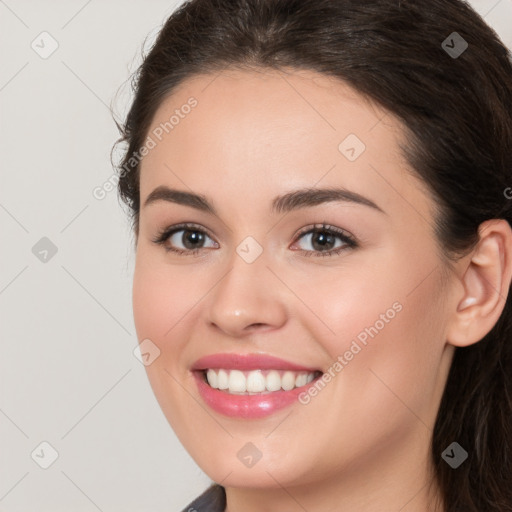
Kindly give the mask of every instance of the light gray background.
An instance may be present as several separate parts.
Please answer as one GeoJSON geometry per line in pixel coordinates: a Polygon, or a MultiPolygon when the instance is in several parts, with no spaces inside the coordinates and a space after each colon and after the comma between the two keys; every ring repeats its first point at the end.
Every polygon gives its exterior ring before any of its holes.
{"type": "MultiPolygon", "coordinates": [[[[119,89],[138,65],[145,36],[148,48],[162,23],[181,1],[61,0],[0,0],[0,41],[3,57],[0,69],[0,212],[1,234],[0,293],[1,334],[0,389],[0,512],[179,511],[211,482],[180,445],[161,412],[149,385],[143,366],[132,353],[137,344],[131,309],[131,279],[134,256],[128,222],[114,190],[98,201],[91,191],[111,178],[110,150],[118,135],[109,110],[111,102],[118,117],[123,118],[130,100],[129,86],[119,89]],[[46,30],[60,46],[45,60],[30,46],[34,40],[40,53],[51,49],[51,40],[39,34],[46,30]],[[32,248],[45,236],[57,247],[56,255],[45,255],[43,246],[33,253],[32,248]],[[50,442],[59,456],[47,470],[40,467],[52,454],[41,442],[50,442]]],[[[512,0],[474,0],[472,4],[512,49],[512,0]]]]}

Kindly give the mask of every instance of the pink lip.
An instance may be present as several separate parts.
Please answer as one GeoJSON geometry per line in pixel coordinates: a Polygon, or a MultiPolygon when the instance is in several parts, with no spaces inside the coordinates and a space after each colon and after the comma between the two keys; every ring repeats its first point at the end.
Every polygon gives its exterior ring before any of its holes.
{"type": "Polygon", "coordinates": [[[215,369],[237,369],[243,371],[247,371],[259,369],[290,370],[295,371],[315,372],[320,370],[317,368],[310,368],[302,366],[271,356],[260,354],[247,354],[221,353],[207,356],[201,358],[194,363],[192,367],[192,371],[196,370],[215,369]]]}
{"type": "Polygon", "coordinates": [[[319,370],[302,366],[277,358],[260,354],[228,354],[216,354],[204,357],[195,362],[191,369],[196,380],[199,393],[207,405],[217,412],[226,416],[250,419],[262,418],[293,404],[298,400],[298,396],[307,388],[315,383],[316,379],[304,386],[287,391],[278,391],[264,394],[242,395],[229,394],[228,392],[212,388],[205,380],[204,369],[237,369],[243,371],[259,369],[290,370],[295,371],[314,372],[319,370]]]}

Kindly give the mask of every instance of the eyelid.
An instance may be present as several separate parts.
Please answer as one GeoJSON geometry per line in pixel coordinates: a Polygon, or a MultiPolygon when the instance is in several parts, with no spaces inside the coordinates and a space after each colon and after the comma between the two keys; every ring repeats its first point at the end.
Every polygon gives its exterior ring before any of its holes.
{"type": "Polygon", "coordinates": [[[208,229],[201,225],[195,223],[189,222],[184,222],[169,226],[168,226],[159,231],[155,238],[152,241],[156,243],[161,242],[168,238],[175,233],[179,231],[186,230],[196,230],[204,233],[218,244],[214,236],[208,229]]]}
{"type": "Polygon", "coordinates": [[[295,240],[305,234],[309,233],[313,231],[328,231],[343,237],[349,239],[354,243],[356,243],[356,238],[348,231],[342,228],[330,225],[325,222],[321,223],[317,223],[311,226],[302,228],[298,231],[294,237],[295,240]]]}

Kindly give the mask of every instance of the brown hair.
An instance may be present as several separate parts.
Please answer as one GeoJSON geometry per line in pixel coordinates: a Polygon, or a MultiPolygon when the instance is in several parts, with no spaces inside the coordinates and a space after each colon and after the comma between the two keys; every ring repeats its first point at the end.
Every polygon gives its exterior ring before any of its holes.
{"type": "MultiPolygon", "coordinates": [[[[493,30],[463,0],[194,0],[182,4],[168,19],[134,77],[135,97],[120,136],[127,147],[119,167],[119,195],[130,208],[135,233],[138,229],[139,201],[139,163],[131,158],[143,144],[155,113],[164,99],[189,77],[230,68],[308,69],[340,79],[402,120],[408,142],[402,151],[413,172],[426,183],[439,208],[434,229],[447,258],[455,259],[478,241],[478,226],[487,219],[502,218],[512,224],[511,201],[505,192],[512,184],[512,57],[493,30]]],[[[446,512],[512,512],[512,309],[509,295],[504,311],[492,331],[476,344],[456,351],[434,428],[431,453],[446,512]],[[467,460],[454,470],[441,457],[442,452],[455,440],[470,454],[467,460]]]]}

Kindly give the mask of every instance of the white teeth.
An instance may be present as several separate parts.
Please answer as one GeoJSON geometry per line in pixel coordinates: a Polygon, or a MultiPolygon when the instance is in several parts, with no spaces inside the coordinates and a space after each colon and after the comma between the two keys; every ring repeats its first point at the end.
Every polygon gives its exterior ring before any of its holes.
{"type": "Polygon", "coordinates": [[[271,392],[273,391],[277,391],[281,389],[281,379],[278,371],[274,370],[272,370],[267,374],[266,381],[266,389],[271,392]]]}
{"type": "Polygon", "coordinates": [[[284,390],[290,390],[294,388],[295,386],[295,382],[296,376],[290,371],[286,371],[288,372],[285,372],[281,379],[281,385],[284,390]]]}
{"type": "Polygon", "coordinates": [[[210,369],[207,372],[207,379],[210,384],[210,386],[214,388],[218,388],[218,378],[217,374],[214,370],[210,369]]]}
{"type": "Polygon", "coordinates": [[[307,374],[304,373],[297,376],[295,384],[298,387],[300,387],[307,384],[308,382],[307,378],[307,374]]]}
{"type": "Polygon", "coordinates": [[[234,394],[254,394],[278,391],[282,389],[286,391],[303,386],[311,382],[315,377],[315,372],[306,372],[284,371],[272,370],[268,371],[262,370],[256,370],[245,372],[239,370],[207,369],[206,376],[209,385],[213,388],[227,391],[234,394]]]}
{"type": "Polygon", "coordinates": [[[241,371],[237,370],[231,370],[229,374],[229,393],[244,393],[247,391],[246,380],[245,376],[241,371]]]}
{"type": "MultiPolygon", "coordinates": [[[[218,389],[223,390],[228,389],[229,385],[229,381],[228,374],[225,370],[219,370],[217,374],[218,378],[217,382],[218,388],[218,389]]],[[[212,385],[212,387],[216,387],[214,386],[212,385]]],[[[214,370],[210,370],[213,371],[214,373],[214,370]]]]}
{"type": "Polygon", "coordinates": [[[261,392],[266,390],[266,379],[260,371],[253,371],[249,373],[246,379],[246,386],[248,391],[253,392],[261,392]]]}

